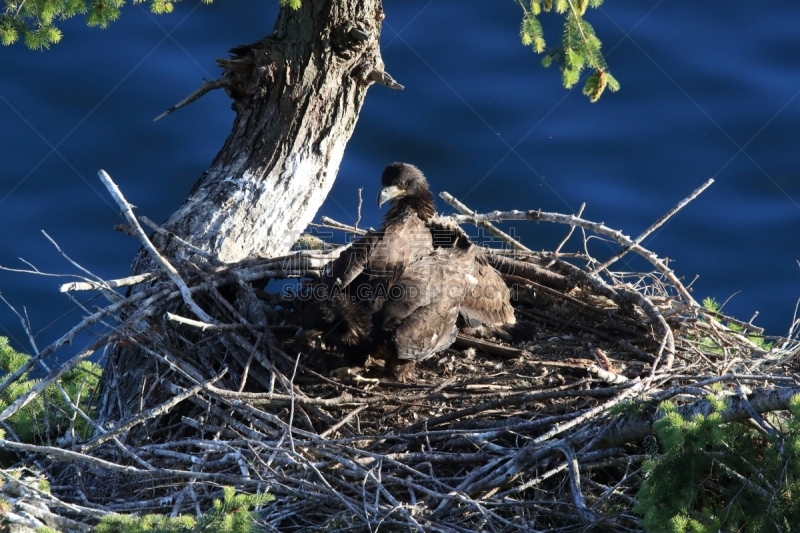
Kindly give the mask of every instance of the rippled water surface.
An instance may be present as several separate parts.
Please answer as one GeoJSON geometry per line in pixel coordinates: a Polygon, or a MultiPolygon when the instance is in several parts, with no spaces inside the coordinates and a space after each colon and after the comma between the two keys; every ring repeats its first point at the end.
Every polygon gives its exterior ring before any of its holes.
{"type": "MultiPolygon", "coordinates": [[[[371,88],[332,192],[321,213],[348,223],[356,218],[357,188],[364,186],[363,224],[377,226],[381,214],[373,204],[381,169],[392,160],[412,162],[424,169],[434,189],[449,191],[478,211],[540,208],[547,211],[574,212],[586,201],[585,216],[635,236],[711,176],[717,183],[645,242],[689,281],[697,275],[693,294],[728,302],[724,311],[746,320],[759,310],[756,322],[773,335],[787,332],[800,291],[800,97],[800,3],[755,4],[741,0],[692,4],[646,0],[611,0],[588,16],[603,43],[611,69],[623,88],[591,105],[578,90],[563,90],[557,70],[541,68],[538,57],[518,42],[519,6],[513,1],[386,0],[382,50],[388,71],[407,88],[401,92],[371,88]]],[[[182,2],[171,15],[154,17],[138,6],[128,6],[110,30],[87,29],[80,19],[64,23],[64,41],[47,52],[30,52],[19,46],[0,49],[0,266],[26,268],[20,257],[46,273],[69,273],[74,271],[39,232],[45,229],[72,258],[102,277],[126,276],[137,242],[111,230],[121,217],[95,176],[99,168],[107,169],[140,213],[161,221],[177,208],[223,143],[234,117],[224,93],[213,93],[156,124],[151,119],[220,72],[213,61],[233,45],[254,41],[272,30],[278,0],[218,0],[211,6],[182,2]]],[[[55,290],[61,279],[0,272],[0,293],[21,311],[26,308],[41,347],[68,329],[82,312],[55,290]]],[[[514,229],[532,249],[553,249],[567,228],[521,222],[514,229]]],[[[4,307],[0,311],[0,335],[8,335],[16,347],[30,351],[18,319],[4,307]]],[[[615,249],[596,239],[591,250],[601,257],[615,249]]],[[[560,30],[545,20],[546,35],[554,42],[560,30]]],[[[619,268],[645,268],[635,260],[619,268]]]]}

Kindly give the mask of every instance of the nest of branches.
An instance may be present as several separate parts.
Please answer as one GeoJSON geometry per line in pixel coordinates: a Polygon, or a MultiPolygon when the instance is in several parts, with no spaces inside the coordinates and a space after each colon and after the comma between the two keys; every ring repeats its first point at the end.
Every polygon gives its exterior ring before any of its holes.
{"type": "MultiPolygon", "coordinates": [[[[768,350],[753,340],[762,330],[699,306],[665,262],[639,244],[681,205],[637,239],[576,216],[535,211],[474,214],[450,196],[442,196],[462,213],[451,220],[480,225],[509,243],[510,249],[484,249],[491,263],[511,285],[518,317],[536,325],[535,339],[520,345],[460,334],[454,346],[419,364],[414,383],[393,383],[377,362],[366,368],[363,378],[333,379],[327,371],[342,364],[340,356],[296,337],[301,302],[290,300],[269,281],[291,278],[313,279],[339,248],[299,251],[289,256],[222,264],[186,243],[186,259],[171,261],[165,271],[112,282],[95,279],[63,286],[62,291],[101,290],[112,302],[84,319],[65,338],[101,322],[111,326],[90,349],[52,370],[47,378],[5,411],[25,404],[83,357],[108,343],[135,353],[154,369],[139,397],[141,411],[125,419],[97,421],[91,435],[63,437],[56,447],[0,440],[0,446],[34,460],[50,478],[51,493],[37,495],[76,528],[110,512],[195,513],[220,497],[222,485],[244,492],[270,492],[276,499],[259,511],[259,526],[276,531],[416,530],[421,531],[576,531],[591,526],[611,531],[641,530],[638,517],[630,511],[641,477],[639,465],[654,452],[641,445],[658,416],[657,403],[671,397],[685,414],[708,412],[707,386],[721,381],[733,397],[723,415],[728,420],[759,418],[759,412],[784,408],[789,398],[800,390],[787,361],[799,348],[795,339],[780,339],[768,350]],[[587,253],[533,252],[496,229],[489,221],[512,219],[556,222],[577,228],[615,240],[622,250],[604,263],[587,253]],[[626,253],[638,253],[653,264],[653,272],[639,274],[614,272],[613,262],[626,253]],[[633,399],[646,405],[637,418],[615,415],[614,406],[633,399]],[[147,284],[125,298],[113,288],[130,283],[147,284]]],[[[126,378],[107,365],[104,377],[105,390],[119,389],[126,378]]],[[[61,347],[55,344],[31,359],[31,366],[61,347]]],[[[358,229],[327,221],[322,225],[358,233],[358,229]]],[[[144,235],[133,215],[128,217],[137,235],[144,235]]]]}

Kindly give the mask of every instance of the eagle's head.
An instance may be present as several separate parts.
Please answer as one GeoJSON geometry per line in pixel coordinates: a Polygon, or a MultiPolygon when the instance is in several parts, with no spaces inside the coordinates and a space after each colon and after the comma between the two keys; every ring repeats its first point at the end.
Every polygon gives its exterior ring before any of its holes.
{"type": "Polygon", "coordinates": [[[428,221],[435,213],[435,207],[430,189],[426,178],[418,168],[406,163],[394,163],[386,167],[381,178],[382,188],[378,196],[377,201],[379,207],[389,200],[393,203],[387,216],[398,215],[407,210],[413,211],[423,220],[428,221]]]}

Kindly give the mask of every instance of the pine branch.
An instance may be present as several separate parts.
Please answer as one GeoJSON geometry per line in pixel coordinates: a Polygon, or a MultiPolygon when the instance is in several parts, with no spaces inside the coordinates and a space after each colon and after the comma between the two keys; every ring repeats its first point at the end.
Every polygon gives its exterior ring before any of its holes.
{"type": "MultiPolygon", "coordinates": [[[[624,421],[606,433],[605,437],[597,444],[602,447],[615,447],[630,442],[640,440],[651,433],[653,424],[663,416],[663,412],[659,411],[641,418],[630,418],[624,421]]],[[[761,413],[787,409],[792,398],[800,393],[800,387],[787,387],[776,389],[756,389],[749,398],[749,403],[756,412],[761,413]]],[[[727,407],[720,414],[723,423],[751,418],[750,411],[738,398],[734,397],[729,400],[727,407]]],[[[712,403],[707,400],[702,400],[676,409],[683,419],[693,419],[697,414],[708,415],[712,410],[712,403]]]]}

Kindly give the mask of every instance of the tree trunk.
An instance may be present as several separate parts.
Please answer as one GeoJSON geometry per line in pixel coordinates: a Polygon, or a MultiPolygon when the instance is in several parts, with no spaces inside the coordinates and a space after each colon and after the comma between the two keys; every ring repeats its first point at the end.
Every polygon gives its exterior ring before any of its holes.
{"type": "MultiPolygon", "coordinates": [[[[233,100],[236,116],[231,133],[209,169],[196,184],[185,203],[163,224],[166,229],[230,263],[259,253],[272,256],[286,253],[317,212],[332,186],[347,143],[353,131],[367,88],[374,80],[392,86],[394,82],[384,71],[378,43],[383,15],[381,0],[303,0],[300,9],[281,8],[274,33],[255,43],[231,49],[233,57],[218,61],[225,71],[219,83],[233,100]]],[[[139,411],[142,391],[154,369],[151,359],[132,349],[118,346],[111,351],[104,376],[103,398],[100,418],[109,422],[139,411]]],[[[184,249],[155,234],[153,243],[168,257],[180,257],[184,249]]],[[[157,269],[147,254],[141,251],[132,268],[135,274],[157,269]]]]}
{"type": "Polygon", "coordinates": [[[280,254],[288,250],[319,209],[334,182],[346,145],[353,131],[370,79],[383,70],[379,47],[379,34],[383,15],[380,0],[303,0],[300,10],[282,9],[273,34],[251,45],[233,48],[234,58],[218,61],[225,70],[224,82],[237,114],[231,134],[210,168],[196,185],[185,203],[165,224],[168,229],[227,261],[236,261],[259,252],[269,255],[280,254]]]}

